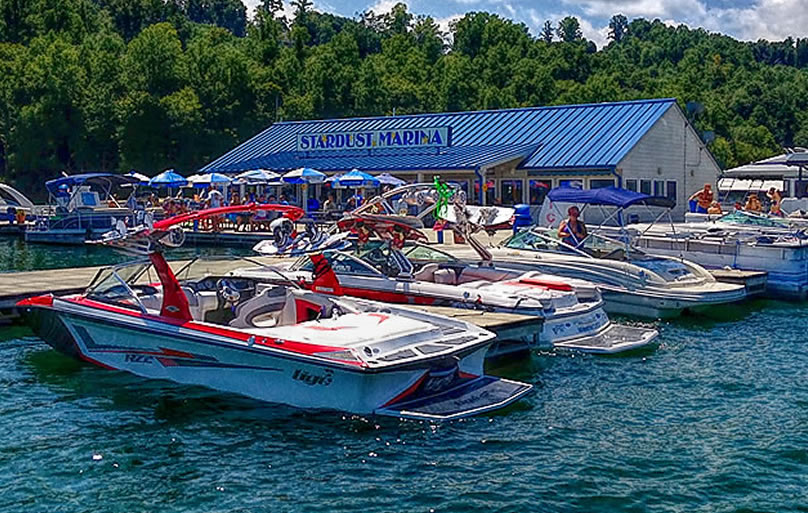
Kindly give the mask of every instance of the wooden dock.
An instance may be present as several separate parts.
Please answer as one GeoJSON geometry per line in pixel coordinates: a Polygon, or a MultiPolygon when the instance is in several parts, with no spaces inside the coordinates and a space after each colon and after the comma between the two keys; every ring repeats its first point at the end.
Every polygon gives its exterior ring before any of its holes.
{"type": "Polygon", "coordinates": [[[716,281],[737,284],[745,285],[748,297],[753,296],[762,295],[766,292],[768,277],[768,273],[761,271],[746,271],[734,269],[714,269],[709,272],[718,280],[716,281]]]}

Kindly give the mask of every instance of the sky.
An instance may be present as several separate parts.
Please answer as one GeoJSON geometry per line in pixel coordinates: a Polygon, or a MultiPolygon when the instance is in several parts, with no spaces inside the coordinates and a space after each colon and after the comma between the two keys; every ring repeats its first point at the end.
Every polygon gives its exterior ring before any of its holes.
{"type": "MultiPolygon", "coordinates": [[[[451,21],[470,11],[485,11],[525,23],[535,36],[548,18],[554,23],[568,15],[578,16],[585,37],[595,42],[600,49],[607,42],[608,20],[614,14],[621,13],[630,18],[643,17],[650,20],[658,18],[671,25],[685,24],[692,28],[699,27],[715,32],[720,32],[742,40],[782,40],[789,36],[796,38],[808,37],[808,0],[549,0],[369,0],[314,0],[315,10],[352,17],[357,13],[370,9],[378,14],[389,11],[398,1],[403,1],[412,13],[432,15],[445,30],[451,21]]],[[[260,0],[243,0],[251,12],[260,0]]],[[[285,11],[292,13],[288,1],[284,0],[285,11]]]]}

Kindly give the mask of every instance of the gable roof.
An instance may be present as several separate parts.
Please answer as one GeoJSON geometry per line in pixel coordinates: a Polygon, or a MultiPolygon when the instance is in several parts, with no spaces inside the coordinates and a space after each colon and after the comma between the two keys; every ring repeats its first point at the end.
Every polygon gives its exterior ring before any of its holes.
{"type": "Polygon", "coordinates": [[[634,101],[497,110],[343,119],[278,122],[202,168],[200,172],[236,172],[260,167],[281,171],[305,166],[326,170],[399,170],[422,169],[438,170],[471,169],[488,164],[488,159],[500,162],[507,156],[520,159],[519,169],[613,169],[621,160],[675,102],[673,98],[634,101]],[[451,145],[445,148],[353,149],[299,152],[296,147],[298,134],[432,128],[440,126],[451,128],[451,145]]]}

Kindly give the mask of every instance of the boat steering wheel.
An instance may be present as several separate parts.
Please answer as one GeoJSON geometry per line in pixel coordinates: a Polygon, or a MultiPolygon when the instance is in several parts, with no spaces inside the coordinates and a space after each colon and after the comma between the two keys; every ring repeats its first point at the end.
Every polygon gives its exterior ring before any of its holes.
{"type": "Polygon", "coordinates": [[[223,278],[218,280],[216,285],[218,294],[227,304],[236,304],[241,299],[241,295],[237,288],[231,281],[223,278]]]}

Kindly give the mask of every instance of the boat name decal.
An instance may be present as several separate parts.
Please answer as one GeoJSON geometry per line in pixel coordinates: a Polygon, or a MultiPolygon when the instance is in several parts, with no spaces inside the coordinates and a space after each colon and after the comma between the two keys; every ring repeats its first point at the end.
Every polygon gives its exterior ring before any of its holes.
{"type": "Polygon", "coordinates": [[[145,363],[150,364],[154,362],[154,356],[149,355],[137,354],[133,354],[129,353],[125,355],[125,362],[132,363],[145,363]]]}
{"type": "Polygon", "coordinates": [[[292,377],[293,379],[304,383],[311,386],[317,385],[328,386],[332,384],[333,380],[333,370],[326,369],[322,375],[311,374],[307,371],[296,369],[292,377]]]}
{"type": "Polygon", "coordinates": [[[451,130],[449,126],[437,127],[390,130],[376,130],[311,133],[298,134],[296,151],[327,151],[353,149],[416,148],[443,147],[450,146],[451,130]]]}

